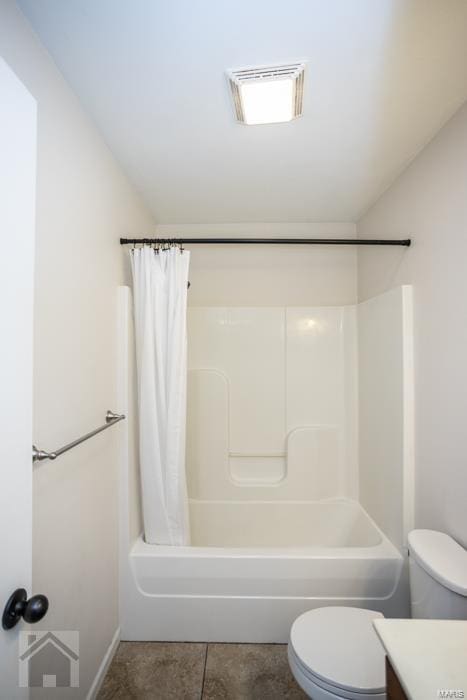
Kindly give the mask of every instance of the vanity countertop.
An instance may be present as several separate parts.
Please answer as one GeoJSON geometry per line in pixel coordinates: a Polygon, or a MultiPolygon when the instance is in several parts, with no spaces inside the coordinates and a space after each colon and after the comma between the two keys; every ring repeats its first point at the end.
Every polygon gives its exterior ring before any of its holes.
{"type": "Polygon", "coordinates": [[[467,698],[467,621],[459,620],[376,619],[373,623],[391,664],[409,700],[436,700],[441,697],[450,698],[467,698]]]}

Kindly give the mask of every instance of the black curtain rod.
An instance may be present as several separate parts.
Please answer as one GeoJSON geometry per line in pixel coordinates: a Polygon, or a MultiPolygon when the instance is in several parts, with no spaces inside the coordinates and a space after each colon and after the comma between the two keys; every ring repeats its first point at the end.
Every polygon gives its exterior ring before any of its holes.
{"type": "Polygon", "coordinates": [[[399,246],[405,246],[407,247],[411,245],[411,239],[352,239],[318,238],[153,238],[144,238],[136,239],[120,238],[120,245],[133,244],[131,245],[142,244],[152,245],[161,244],[246,244],[314,245],[354,245],[399,246]]]}

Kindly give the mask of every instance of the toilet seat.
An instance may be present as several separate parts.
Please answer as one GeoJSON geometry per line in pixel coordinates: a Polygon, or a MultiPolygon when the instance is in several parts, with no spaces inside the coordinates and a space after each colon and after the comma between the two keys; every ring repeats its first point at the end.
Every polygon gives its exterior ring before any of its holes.
{"type": "Polygon", "coordinates": [[[341,607],[323,607],[304,613],[294,623],[291,630],[288,653],[290,666],[298,682],[309,696],[318,700],[324,699],[343,698],[350,700],[382,700],[386,697],[385,678],[385,653],[373,627],[372,620],[383,617],[379,612],[357,608],[341,607]]]}
{"type": "Polygon", "coordinates": [[[290,644],[288,650],[288,658],[290,667],[295,678],[300,686],[312,700],[386,700],[386,692],[381,693],[375,692],[365,693],[353,692],[325,682],[321,679],[314,675],[307,669],[303,665],[293,650],[290,644]]]}

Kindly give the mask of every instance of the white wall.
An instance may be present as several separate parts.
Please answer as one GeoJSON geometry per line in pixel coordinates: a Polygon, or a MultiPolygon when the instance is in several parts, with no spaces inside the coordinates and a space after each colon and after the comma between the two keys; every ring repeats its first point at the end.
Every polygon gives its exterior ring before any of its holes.
{"type": "MultiPolygon", "coordinates": [[[[354,246],[298,246],[202,245],[187,246],[191,250],[189,306],[337,306],[355,303],[357,298],[357,255],[354,246]]],[[[355,225],[350,223],[266,224],[232,224],[160,225],[156,227],[157,235],[171,237],[207,236],[214,237],[355,237],[355,225]]]]}
{"type": "MultiPolygon", "coordinates": [[[[2,55],[38,102],[37,211],[35,281],[34,439],[41,448],[53,449],[101,424],[107,408],[119,410],[116,400],[116,288],[124,276],[119,236],[147,230],[153,222],[68,87],[12,1],[0,1],[0,48],[2,55]]],[[[53,462],[43,464],[34,470],[33,591],[48,594],[51,608],[41,628],[80,630],[81,689],[66,692],[66,698],[84,698],[118,624],[116,432],[117,426],[53,462]]],[[[47,697],[48,691],[38,691],[38,697],[47,697]]]]}
{"type": "Polygon", "coordinates": [[[359,251],[359,295],[362,300],[399,284],[414,284],[415,409],[416,413],[415,453],[416,459],[416,526],[444,530],[467,546],[467,457],[466,436],[467,396],[467,334],[466,311],[467,289],[467,105],[465,105],[418,156],[394,184],[358,223],[358,234],[364,237],[397,237],[410,235],[414,243],[410,249],[367,249],[359,251]]]}

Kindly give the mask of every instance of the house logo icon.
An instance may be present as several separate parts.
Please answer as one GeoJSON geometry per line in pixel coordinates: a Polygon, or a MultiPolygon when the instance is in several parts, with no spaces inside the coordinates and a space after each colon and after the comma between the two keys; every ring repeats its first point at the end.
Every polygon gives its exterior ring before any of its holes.
{"type": "Polygon", "coordinates": [[[79,687],[79,633],[75,631],[55,631],[33,632],[25,631],[20,633],[19,642],[19,687],[79,687]]]}

